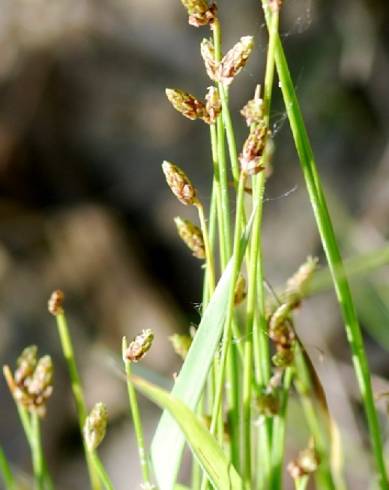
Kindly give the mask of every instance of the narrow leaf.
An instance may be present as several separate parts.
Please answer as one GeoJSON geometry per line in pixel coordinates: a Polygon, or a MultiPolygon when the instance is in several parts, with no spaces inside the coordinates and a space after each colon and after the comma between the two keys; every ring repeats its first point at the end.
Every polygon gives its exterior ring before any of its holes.
{"type": "Polygon", "coordinates": [[[236,489],[240,489],[244,488],[243,481],[231,463],[227,458],[222,449],[194,412],[189,409],[184,403],[165,391],[140,378],[132,377],[133,381],[137,388],[155,403],[165,410],[168,410],[179,426],[192,451],[215,488],[219,490],[236,489]]]}
{"type": "MultiPolygon", "coordinates": [[[[233,266],[233,259],[230,260],[204,313],[192,344],[172,391],[172,395],[183,402],[189,408],[194,411],[198,403],[206,382],[207,378],[222,332],[226,313],[233,266]]],[[[155,476],[160,490],[172,490],[177,476],[185,443],[184,437],[180,429],[172,417],[165,411],[162,415],[151,445],[151,455],[155,476]]],[[[239,258],[239,267],[242,261],[247,244],[255,214],[255,209],[241,238],[241,254],[239,258]]]]}

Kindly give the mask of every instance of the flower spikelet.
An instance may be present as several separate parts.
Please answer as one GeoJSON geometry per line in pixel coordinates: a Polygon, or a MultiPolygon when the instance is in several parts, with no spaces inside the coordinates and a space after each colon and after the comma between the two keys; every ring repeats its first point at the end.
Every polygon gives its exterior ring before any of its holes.
{"type": "Polygon", "coordinates": [[[46,412],[46,403],[53,390],[53,365],[51,357],[47,355],[37,359],[37,350],[36,346],[29,346],[23,350],[17,361],[17,368],[13,375],[9,366],[3,366],[3,372],[10,390],[16,402],[28,409],[31,413],[36,413],[42,418],[46,412]]]}
{"type": "Polygon", "coordinates": [[[234,79],[246,64],[248,58],[253,48],[253,36],[245,36],[226,53],[221,62],[219,68],[218,78],[221,83],[226,86],[230,85],[234,79]]]}
{"type": "Polygon", "coordinates": [[[179,89],[173,89],[167,88],[165,91],[168,99],[174,108],[184,116],[192,120],[203,119],[208,123],[208,116],[206,108],[204,103],[192,95],[187,92],[183,91],[179,89]]]}
{"type": "Polygon", "coordinates": [[[198,203],[197,192],[190,180],[182,170],[177,166],[169,162],[163,161],[162,168],[167,182],[174,195],[185,205],[197,205],[198,203]]]}
{"type": "Polygon", "coordinates": [[[260,85],[257,85],[254,97],[248,101],[246,105],[242,108],[241,113],[245,119],[246,123],[249,127],[254,124],[258,124],[263,125],[264,123],[264,105],[263,100],[260,96],[260,85]]]}
{"type": "Polygon", "coordinates": [[[265,169],[260,163],[265,148],[268,131],[265,125],[256,125],[250,133],[245,142],[241,153],[239,157],[242,171],[249,175],[254,175],[265,169]]]}
{"type": "Polygon", "coordinates": [[[218,79],[219,63],[215,59],[215,51],[213,41],[210,39],[203,39],[201,43],[200,49],[203,60],[205,65],[206,71],[210,79],[216,82],[220,79],[218,79]]]}
{"type": "Polygon", "coordinates": [[[204,244],[203,235],[201,229],[188,220],[184,220],[177,216],[174,221],[176,225],[178,233],[181,238],[187,246],[192,252],[195,257],[199,259],[205,259],[205,248],[204,244]]]}
{"type": "Polygon", "coordinates": [[[218,91],[216,87],[212,86],[208,88],[206,98],[205,96],[206,102],[206,109],[210,125],[211,124],[215,123],[218,116],[221,112],[222,108],[221,107],[221,103],[218,91]]]}
{"type": "Polygon", "coordinates": [[[106,406],[102,402],[96,403],[92,410],[86,419],[83,429],[83,433],[86,446],[91,451],[95,450],[99,446],[103,440],[105,436],[108,418],[108,414],[106,406]]]}
{"type": "Polygon", "coordinates": [[[182,3],[187,10],[189,18],[188,19],[189,24],[195,27],[203,26],[208,24],[212,24],[216,17],[217,9],[215,3],[208,7],[208,3],[204,0],[181,0],[182,3]]]}
{"type": "Polygon", "coordinates": [[[63,313],[63,308],[64,294],[62,291],[58,289],[53,292],[48,302],[48,309],[51,314],[55,316],[56,316],[63,313]]]}
{"type": "Polygon", "coordinates": [[[137,362],[141,360],[146,354],[151,347],[154,337],[152,330],[148,329],[142,331],[142,333],[136,336],[134,340],[130,342],[125,354],[126,359],[131,362],[137,362]]]}

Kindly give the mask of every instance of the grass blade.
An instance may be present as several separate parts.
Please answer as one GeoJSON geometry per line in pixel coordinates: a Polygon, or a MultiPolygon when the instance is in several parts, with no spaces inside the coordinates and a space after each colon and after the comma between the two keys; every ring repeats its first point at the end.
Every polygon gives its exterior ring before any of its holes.
{"type": "MultiPolygon", "coordinates": [[[[214,437],[210,433],[199,419],[184,403],[165,391],[139,378],[133,377],[133,381],[139,390],[163,409],[168,410],[179,426],[194,454],[216,489],[220,490],[233,489],[240,489],[244,488],[242,479],[226,456],[214,437]]],[[[159,488],[164,489],[168,488],[165,484],[159,488]]]]}
{"type": "MultiPolygon", "coordinates": [[[[198,403],[206,382],[209,370],[213,360],[223,329],[229,296],[230,284],[233,272],[232,258],[219,281],[214,293],[205,311],[191,347],[172,391],[172,395],[183,402],[188,407],[194,411],[198,403]]],[[[175,483],[185,443],[184,437],[180,429],[172,417],[165,411],[161,418],[152,442],[151,455],[154,471],[160,490],[171,490],[175,483]]],[[[242,261],[255,214],[255,209],[241,238],[241,253],[239,259],[239,267],[242,261]]]]}

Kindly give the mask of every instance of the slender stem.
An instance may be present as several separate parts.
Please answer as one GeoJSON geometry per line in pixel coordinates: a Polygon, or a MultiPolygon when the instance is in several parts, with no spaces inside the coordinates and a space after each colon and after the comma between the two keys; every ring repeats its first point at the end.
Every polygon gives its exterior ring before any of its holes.
{"type": "Polygon", "coordinates": [[[198,210],[199,217],[204,243],[206,259],[207,268],[207,272],[208,288],[211,296],[215,288],[215,273],[214,260],[209,238],[207,226],[204,213],[204,207],[200,201],[196,206],[198,210]]]}
{"type": "Polygon", "coordinates": [[[87,450],[86,446],[83,439],[82,432],[84,423],[87,416],[87,410],[80,378],[75,359],[74,351],[65,315],[63,312],[56,315],[57,326],[63,353],[68,369],[73,395],[75,401],[80,431],[83,443],[87,466],[91,484],[93,490],[100,490],[101,486],[90,456],[91,452],[87,450]]]}
{"type": "Polygon", "coordinates": [[[16,490],[15,481],[10,465],[4,452],[2,448],[0,446],[0,473],[2,476],[4,485],[6,490],[16,490]]]}
{"type": "Polygon", "coordinates": [[[90,452],[90,458],[92,462],[96,472],[98,475],[106,490],[114,490],[114,487],[108,474],[104,466],[101,461],[97,455],[97,453],[93,451],[94,452],[90,452]]]}
{"type": "Polygon", "coordinates": [[[211,433],[215,433],[216,423],[221,406],[224,379],[226,363],[231,341],[231,326],[234,313],[234,297],[236,280],[237,280],[239,272],[239,258],[241,253],[240,238],[239,230],[241,229],[242,215],[244,204],[244,191],[245,175],[242,173],[239,180],[236,215],[235,228],[233,260],[233,269],[228,302],[226,318],[224,328],[220,366],[216,388],[215,402],[213,408],[211,427],[211,433]]]}
{"type": "MultiPolygon", "coordinates": [[[[348,341],[350,345],[355,371],[364,405],[373,450],[378,474],[378,482],[381,489],[389,489],[389,484],[385,465],[383,447],[380,428],[373,395],[370,373],[361,331],[358,321],[348,281],[344,272],[343,264],[326,201],[307,132],[292,81],[280,38],[277,36],[275,52],[276,65],[286,109],[304,177],[324,249],[330,269],[335,289],[345,326],[348,341]]],[[[270,14],[265,9],[266,25],[270,25],[270,14]]],[[[265,0],[261,1],[265,4],[265,0]]]]}
{"type": "MultiPolygon", "coordinates": [[[[266,177],[264,171],[252,178],[253,198],[253,207],[257,209],[251,240],[250,256],[248,272],[248,290],[246,320],[246,334],[244,364],[244,382],[243,409],[244,413],[243,420],[244,426],[243,435],[245,452],[244,457],[245,465],[244,472],[246,483],[251,482],[251,415],[253,358],[253,334],[255,334],[255,351],[257,380],[261,387],[265,387],[270,377],[270,364],[268,340],[266,331],[265,308],[265,298],[263,285],[264,277],[263,269],[261,233],[263,210],[263,201],[266,177]]],[[[271,99],[274,81],[274,50],[275,36],[278,31],[278,15],[274,15],[272,19],[266,65],[264,91],[264,112],[265,126],[269,127],[271,99]]],[[[260,426],[260,437],[269,440],[270,422],[260,426]]],[[[261,483],[264,488],[268,487],[267,475],[264,471],[261,483]]],[[[270,461],[268,451],[264,450],[263,457],[270,461]]]]}
{"type": "Polygon", "coordinates": [[[138,449],[139,458],[143,479],[145,486],[150,486],[150,472],[148,464],[148,461],[145,449],[144,438],[142,423],[135,389],[131,379],[132,373],[131,366],[131,362],[126,359],[127,341],[125,337],[123,337],[122,344],[122,353],[123,361],[125,366],[127,386],[130,407],[134,426],[138,449]]]}
{"type": "Polygon", "coordinates": [[[31,430],[32,454],[33,464],[35,483],[35,490],[44,490],[44,472],[43,457],[41,441],[40,426],[39,417],[35,412],[31,416],[31,430]]]}
{"type": "Polygon", "coordinates": [[[295,480],[295,490],[306,490],[309,480],[309,476],[303,476],[295,480]]]}
{"type": "Polygon", "coordinates": [[[293,368],[288,367],[285,371],[283,378],[283,383],[280,398],[280,408],[279,412],[276,416],[273,424],[272,467],[273,467],[271,485],[272,490],[282,490],[282,473],[284,457],[285,447],[286,421],[290,387],[294,372],[293,368]]]}

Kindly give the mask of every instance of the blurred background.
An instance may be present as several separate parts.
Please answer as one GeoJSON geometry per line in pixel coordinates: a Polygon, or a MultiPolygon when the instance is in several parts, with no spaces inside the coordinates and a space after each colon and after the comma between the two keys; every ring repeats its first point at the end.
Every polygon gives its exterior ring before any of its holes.
{"type": "MultiPolygon", "coordinates": [[[[62,288],[67,296],[65,304],[89,405],[101,400],[109,406],[110,428],[100,453],[118,490],[139,488],[139,472],[132,425],[129,421],[125,386],[117,368],[122,334],[131,338],[146,327],[155,330],[155,345],[143,364],[169,382],[181,363],[168,342],[168,336],[199,322],[198,307],[201,295],[201,268],[175,234],[174,216],[195,217],[170,194],[159,166],[164,158],[182,165],[200,191],[201,198],[209,205],[211,168],[207,126],[184,119],[172,109],[164,94],[165,87],[180,87],[202,98],[209,83],[201,62],[198,43],[209,32],[188,26],[185,11],[178,0],[0,0],[0,361],[13,365],[23,346],[33,343],[54,357],[56,368],[55,388],[43,426],[48,462],[59,489],[83,490],[88,486],[70,388],[53,318],[47,313],[47,301],[52,289],[62,288]]],[[[384,248],[389,233],[389,3],[385,0],[286,0],[282,15],[282,36],[345,257],[384,248]]],[[[350,488],[365,490],[370,483],[371,462],[367,454],[367,438],[345,336],[333,293],[329,290],[307,301],[296,319],[296,326],[321,376],[332,411],[342,430],[350,488]]],[[[275,145],[274,170],[267,187],[264,222],[266,275],[273,286],[281,285],[311,253],[325,263],[279,92],[276,86],[272,117],[275,145]]],[[[247,134],[239,111],[262,80],[267,38],[263,18],[255,0],[220,0],[219,7],[224,33],[224,48],[230,48],[242,35],[253,34],[257,43],[248,65],[231,87],[231,102],[239,147],[247,134]]],[[[389,268],[385,267],[352,282],[364,330],[376,391],[388,390],[389,366],[389,268]]],[[[3,379],[0,383],[0,440],[15,467],[29,473],[29,454],[11,397],[3,379]]],[[[142,399],[142,410],[148,439],[155,426],[159,411],[142,399]]],[[[292,425],[288,446],[292,455],[307,442],[292,425]]],[[[387,422],[385,399],[379,403],[385,435],[387,422]]]]}

